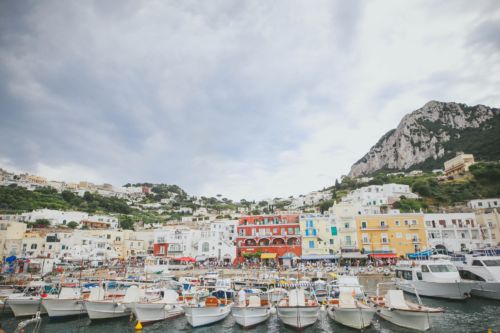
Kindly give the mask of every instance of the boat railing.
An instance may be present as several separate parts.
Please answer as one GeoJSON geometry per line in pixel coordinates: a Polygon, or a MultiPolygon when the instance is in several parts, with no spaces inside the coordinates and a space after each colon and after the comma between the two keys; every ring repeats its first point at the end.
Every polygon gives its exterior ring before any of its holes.
{"type": "Polygon", "coordinates": [[[33,327],[31,331],[33,333],[38,333],[40,330],[42,322],[42,318],[40,316],[40,312],[37,312],[35,316],[31,319],[25,320],[19,323],[14,333],[18,333],[25,332],[25,328],[26,328],[31,325],[33,325],[33,327]]]}

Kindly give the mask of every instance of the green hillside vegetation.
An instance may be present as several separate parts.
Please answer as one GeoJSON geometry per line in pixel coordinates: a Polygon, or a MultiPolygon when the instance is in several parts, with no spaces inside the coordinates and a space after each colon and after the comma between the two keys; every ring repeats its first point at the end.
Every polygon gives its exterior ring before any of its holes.
{"type": "Polygon", "coordinates": [[[425,211],[433,211],[437,208],[463,204],[469,200],[483,198],[500,197],[500,162],[479,162],[470,167],[470,172],[454,179],[447,179],[442,181],[438,181],[437,176],[431,173],[424,173],[423,175],[414,177],[406,177],[402,175],[389,176],[383,172],[378,172],[370,182],[361,184],[357,183],[355,179],[344,177],[342,181],[331,188],[337,193],[339,199],[350,191],[368,185],[379,185],[391,183],[406,184],[410,186],[413,192],[419,194],[422,198],[417,200],[413,199],[404,198],[393,206],[404,212],[418,211],[421,209],[425,211]]]}
{"type": "Polygon", "coordinates": [[[450,140],[441,144],[446,152],[444,156],[435,160],[430,158],[421,163],[412,166],[409,170],[421,170],[430,171],[434,169],[441,168],[446,160],[453,158],[458,151],[474,154],[476,161],[500,161],[500,112],[482,126],[475,128],[468,128],[460,130],[453,129],[445,124],[435,123],[427,121],[421,121],[422,127],[430,133],[437,133],[443,130],[447,131],[450,135],[450,140]]]}
{"type": "Polygon", "coordinates": [[[86,192],[82,198],[69,191],[64,191],[60,194],[54,189],[49,187],[45,187],[31,191],[15,185],[8,186],[0,186],[0,212],[12,214],[30,211],[43,208],[62,210],[76,210],[91,213],[103,212],[104,213],[117,213],[128,214],[132,212],[131,208],[127,204],[125,200],[116,198],[110,198],[88,192],[86,192]]]}

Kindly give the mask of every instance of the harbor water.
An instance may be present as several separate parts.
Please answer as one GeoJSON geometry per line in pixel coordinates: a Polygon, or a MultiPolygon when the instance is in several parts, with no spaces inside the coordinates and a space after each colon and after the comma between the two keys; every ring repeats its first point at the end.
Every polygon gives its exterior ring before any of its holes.
{"type": "MultiPolygon", "coordinates": [[[[441,307],[445,309],[445,313],[440,317],[434,320],[430,332],[451,333],[471,333],[488,332],[489,327],[493,332],[500,332],[500,301],[477,298],[471,298],[465,301],[449,301],[422,297],[423,303],[433,307],[441,307]]],[[[294,332],[294,330],[284,326],[274,314],[268,321],[252,329],[243,329],[238,327],[231,316],[219,323],[209,326],[192,329],[184,316],[146,326],[142,329],[143,333],[189,332],[210,333],[237,332],[294,332]]],[[[41,332],[54,333],[110,333],[135,332],[134,323],[127,318],[91,322],[85,315],[81,317],[62,321],[52,321],[44,317],[41,332]]],[[[329,319],[325,311],[321,311],[320,320],[314,325],[302,331],[304,332],[328,332],[351,333],[357,331],[338,324],[329,319]]],[[[393,333],[400,332],[417,332],[396,326],[375,316],[373,325],[362,332],[370,332],[393,333]]],[[[0,318],[6,333],[13,332],[20,320],[5,314],[0,318]]],[[[359,279],[367,292],[374,293],[378,279],[371,278],[359,279]]],[[[407,295],[410,299],[413,296],[407,295]]]]}

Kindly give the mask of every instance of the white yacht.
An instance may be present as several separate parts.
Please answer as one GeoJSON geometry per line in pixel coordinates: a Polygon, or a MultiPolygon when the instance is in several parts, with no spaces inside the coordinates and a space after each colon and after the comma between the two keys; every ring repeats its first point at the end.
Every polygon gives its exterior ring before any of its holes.
{"type": "Polygon", "coordinates": [[[460,274],[463,279],[470,280],[475,283],[471,291],[471,295],[493,299],[500,300],[500,256],[467,256],[465,262],[455,262],[460,274]]]}
{"type": "Polygon", "coordinates": [[[396,268],[396,276],[395,281],[398,288],[406,292],[415,294],[415,290],[422,296],[461,300],[470,297],[471,291],[475,284],[470,281],[466,281],[461,278],[457,269],[447,256],[437,255],[439,256],[431,256],[431,260],[401,262],[396,268]]]}

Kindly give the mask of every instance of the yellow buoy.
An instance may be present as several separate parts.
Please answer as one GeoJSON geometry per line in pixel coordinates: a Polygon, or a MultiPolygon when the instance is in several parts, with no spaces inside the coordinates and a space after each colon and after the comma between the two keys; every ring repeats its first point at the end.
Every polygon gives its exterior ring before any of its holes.
{"type": "Polygon", "coordinates": [[[488,333],[492,333],[493,332],[491,328],[488,328],[488,333]]]}
{"type": "Polygon", "coordinates": [[[139,321],[138,321],[135,327],[136,332],[137,331],[141,331],[143,327],[142,326],[141,322],[139,321]]]}

